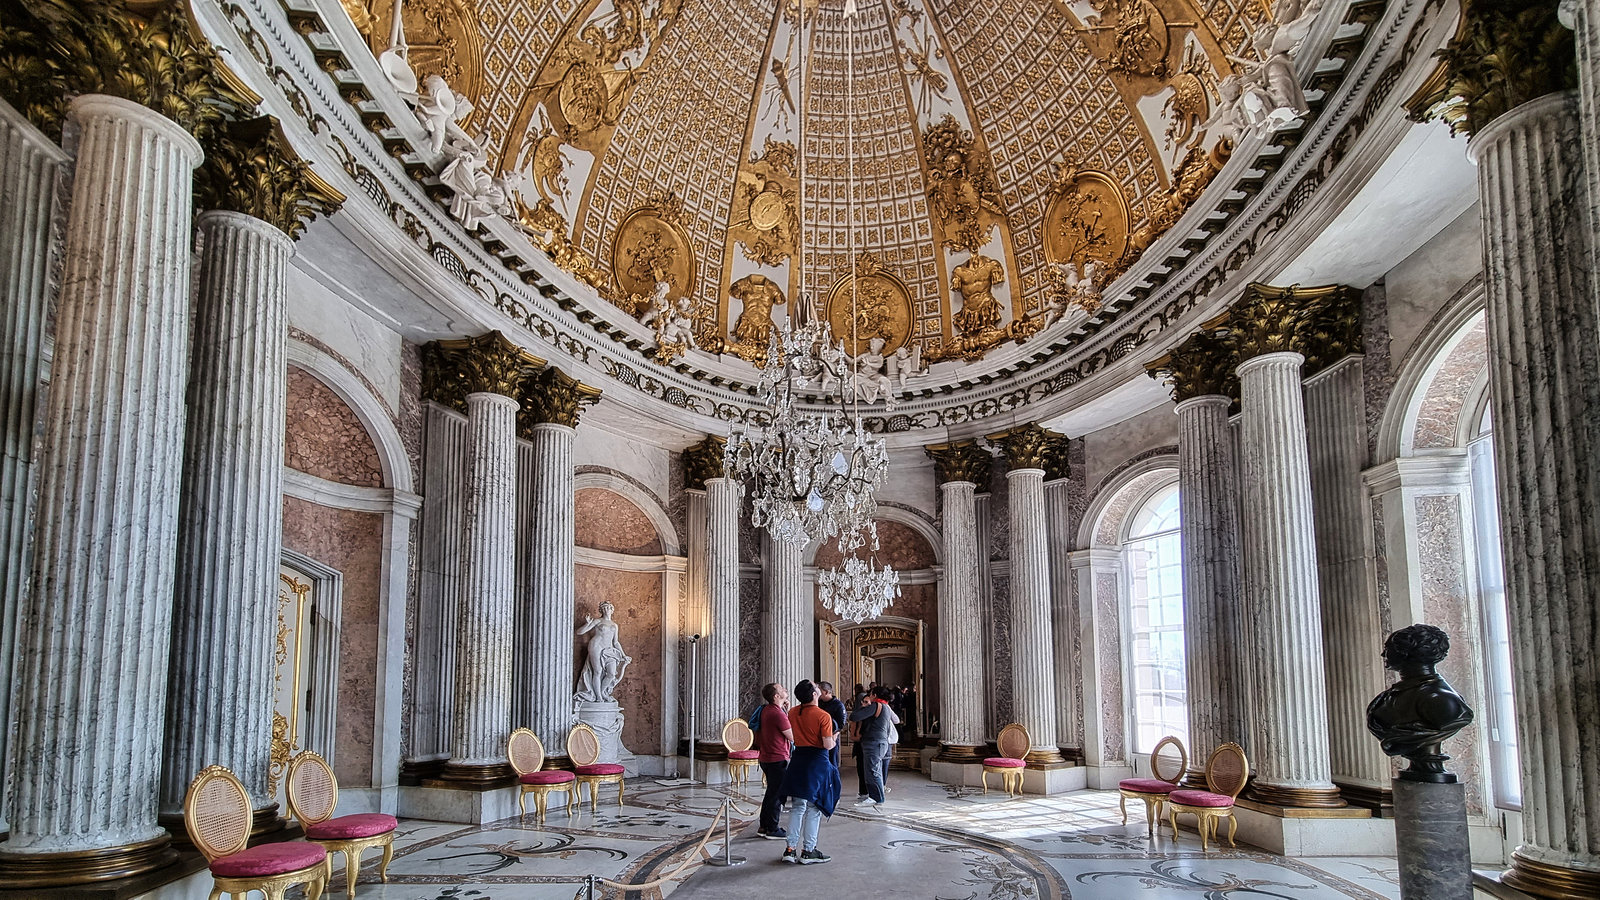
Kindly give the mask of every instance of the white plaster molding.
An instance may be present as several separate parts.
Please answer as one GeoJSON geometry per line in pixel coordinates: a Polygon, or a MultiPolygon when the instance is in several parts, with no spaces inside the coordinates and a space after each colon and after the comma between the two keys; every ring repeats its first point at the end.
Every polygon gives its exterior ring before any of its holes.
{"type": "MultiPolygon", "coordinates": [[[[1163,453],[1141,460],[1101,485],[1093,497],[1080,523],[1077,543],[1079,547],[1096,547],[1095,534],[1099,531],[1102,519],[1114,500],[1133,483],[1158,470],[1170,470],[1170,479],[1145,488],[1142,492],[1148,497],[1179,479],[1179,464],[1177,453],[1163,453]]],[[[1119,523],[1118,530],[1119,538],[1125,535],[1127,523],[1119,523]]],[[[1139,507],[1139,502],[1130,506],[1130,511],[1139,507]]]]}
{"type": "Polygon", "coordinates": [[[403,490],[349,485],[332,481],[284,467],[284,495],[325,506],[352,511],[395,515],[408,520],[416,518],[421,509],[422,499],[419,495],[403,490]]]}
{"type": "Polygon", "coordinates": [[[688,557],[675,554],[666,554],[650,556],[631,555],[579,546],[575,548],[575,564],[616,571],[687,573],[688,557]]]}
{"type": "Polygon", "coordinates": [[[354,375],[329,355],[303,342],[289,339],[287,351],[288,363],[315,377],[343,400],[362,424],[376,447],[385,482],[397,491],[410,492],[414,490],[414,476],[404,444],[396,426],[380,403],[354,375]]]}
{"type": "Polygon", "coordinates": [[[1412,489],[1440,493],[1452,493],[1463,489],[1470,484],[1470,464],[1466,451],[1462,449],[1437,452],[1419,456],[1396,458],[1365,470],[1361,476],[1370,496],[1380,496],[1395,490],[1412,489]]]}
{"type": "Polygon", "coordinates": [[[1413,344],[1411,351],[1400,365],[1387,403],[1380,419],[1374,459],[1383,460],[1412,455],[1417,418],[1430,385],[1451,353],[1484,313],[1487,297],[1485,282],[1480,272],[1467,282],[1443,307],[1413,344]]]}

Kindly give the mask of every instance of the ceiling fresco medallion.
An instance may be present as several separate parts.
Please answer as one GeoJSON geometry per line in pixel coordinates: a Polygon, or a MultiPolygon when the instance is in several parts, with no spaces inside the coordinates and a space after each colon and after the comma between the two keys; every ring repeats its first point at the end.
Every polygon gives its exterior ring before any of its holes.
{"type": "Polygon", "coordinates": [[[751,157],[738,173],[736,194],[731,211],[730,238],[739,243],[746,257],[764,266],[777,266],[796,252],[800,225],[797,209],[797,158],[795,146],[788,142],[775,142],[768,136],[762,152],[751,157]]]}
{"type": "Polygon", "coordinates": [[[669,283],[666,299],[674,301],[687,295],[692,296],[696,284],[697,262],[681,220],[677,202],[671,196],[655,199],[629,212],[613,235],[609,262],[619,293],[650,298],[659,282],[669,283]]]}
{"type": "Polygon", "coordinates": [[[854,274],[845,276],[836,281],[827,295],[825,315],[835,337],[844,343],[847,355],[859,356],[875,337],[884,341],[881,353],[891,355],[907,343],[911,332],[913,306],[909,287],[874,255],[863,252],[857,258],[854,274]]]}

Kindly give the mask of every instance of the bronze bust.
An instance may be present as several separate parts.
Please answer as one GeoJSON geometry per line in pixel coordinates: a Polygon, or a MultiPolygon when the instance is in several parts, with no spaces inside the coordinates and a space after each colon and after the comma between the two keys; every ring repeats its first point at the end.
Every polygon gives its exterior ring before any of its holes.
{"type": "Polygon", "coordinates": [[[1385,642],[1383,653],[1386,668],[1399,672],[1400,680],[1374,698],[1367,708],[1367,728],[1380,739],[1385,754],[1406,757],[1411,764],[1398,775],[1403,780],[1449,784],[1457,782],[1454,774],[1445,770],[1444,764],[1450,757],[1442,752],[1442,743],[1472,722],[1474,713],[1462,698],[1433,667],[1448,655],[1449,641],[1444,631],[1431,625],[1415,624],[1392,633],[1385,642]]]}

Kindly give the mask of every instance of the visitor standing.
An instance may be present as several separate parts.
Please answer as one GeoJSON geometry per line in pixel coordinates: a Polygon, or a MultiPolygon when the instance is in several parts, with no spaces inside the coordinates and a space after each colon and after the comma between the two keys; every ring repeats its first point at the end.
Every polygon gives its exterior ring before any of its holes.
{"type": "Polygon", "coordinates": [[[898,723],[898,718],[888,704],[889,692],[886,688],[878,688],[868,702],[851,714],[850,720],[858,725],[861,745],[861,773],[865,780],[867,796],[857,801],[858,805],[873,806],[884,802],[886,793],[887,765],[890,745],[895,741],[894,725],[898,723]]]}
{"type": "MultiPolygon", "coordinates": [[[[832,682],[822,681],[817,683],[817,688],[819,692],[818,703],[819,708],[828,713],[833,720],[835,737],[839,738],[843,735],[847,714],[843,701],[834,694],[832,682]]],[[[830,757],[836,769],[840,767],[841,752],[837,740],[830,752],[830,757]]]]}
{"type": "Polygon", "coordinates": [[[811,681],[805,679],[796,686],[794,696],[801,703],[790,714],[794,744],[793,757],[783,777],[781,795],[791,800],[788,839],[782,860],[802,864],[825,863],[832,859],[817,849],[816,845],[822,817],[833,815],[841,788],[837,769],[829,754],[838,741],[832,717],[817,706],[818,689],[811,681]]]}
{"type": "Polygon", "coordinates": [[[780,788],[790,761],[793,736],[791,722],[786,712],[789,696],[786,687],[775,682],[764,686],[762,693],[765,703],[758,711],[759,720],[757,730],[758,761],[766,782],[759,820],[758,836],[774,840],[787,839],[787,833],[779,824],[782,796],[780,788]]]}

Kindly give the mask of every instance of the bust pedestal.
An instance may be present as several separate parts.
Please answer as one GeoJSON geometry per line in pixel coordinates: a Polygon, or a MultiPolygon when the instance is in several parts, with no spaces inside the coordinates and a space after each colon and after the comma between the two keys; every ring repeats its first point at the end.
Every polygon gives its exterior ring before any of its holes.
{"type": "Polygon", "coordinates": [[[630,778],[638,774],[636,759],[622,743],[622,729],[625,717],[620,705],[614,701],[604,702],[594,702],[578,701],[575,705],[578,720],[592,728],[600,743],[600,752],[597,763],[621,763],[625,768],[625,775],[630,778]]]}

